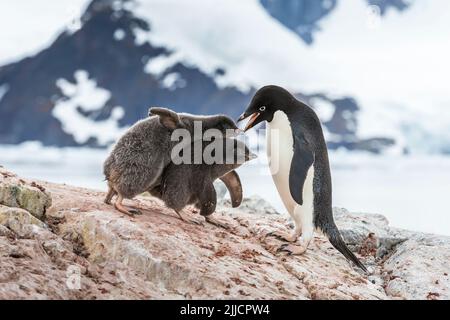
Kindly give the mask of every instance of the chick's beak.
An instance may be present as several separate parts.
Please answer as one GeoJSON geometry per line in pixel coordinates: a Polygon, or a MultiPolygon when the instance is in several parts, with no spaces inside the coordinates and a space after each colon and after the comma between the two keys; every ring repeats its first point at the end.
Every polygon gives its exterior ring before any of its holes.
{"type": "Polygon", "coordinates": [[[248,115],[244,112],[238,119],[237,122],[239,122],[247,118],[248,117],[250,116],[248,115]]]}
{"type": "Polygon", "coordinates": [[[234,138],[238,136],[245,131],[241,130],[243,129],[238,128],[236,129],[226,130],[226,138],[234,138]]]}

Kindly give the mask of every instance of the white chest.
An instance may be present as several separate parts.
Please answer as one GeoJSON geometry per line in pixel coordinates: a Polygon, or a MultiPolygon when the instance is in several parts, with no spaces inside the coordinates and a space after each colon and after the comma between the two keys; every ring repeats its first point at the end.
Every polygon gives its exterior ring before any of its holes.
{"type": "Polygon", "coordinates": [[[289,170],[294,153],[293,146],[293,136],[289,120],[286,114],[280,110],[275,113],[272,121],[268,123],[266,135],[267,139],[267,153],[271,172],[273,177],[279,179],[286,176],[289,177],[289,170]]]}
{"type": "MultiPolygon", "coordinates": [[[[301,209],[299,205],[294,200],[291,195],[289,184],[289,179],[291,164],[294,155],[293,140],[293,136],[290,122],[286,114],[281,111],[276,111],[273,120],[268,123],[266,135],[267,139],[267,152],[271,174],[280,196],[288,212],[293,215],[295,210],[301,209]]],[[[314,170],[312,165],[308,172],[303,188],[303,209],[313,210],[313,184],[314,170]]]]}

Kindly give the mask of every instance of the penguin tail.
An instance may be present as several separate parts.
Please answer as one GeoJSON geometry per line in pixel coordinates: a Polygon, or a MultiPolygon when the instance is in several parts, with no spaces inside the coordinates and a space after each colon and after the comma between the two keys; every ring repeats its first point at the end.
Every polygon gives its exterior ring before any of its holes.
{"type": "Polygon", "coordinates": [[[336,225],[333,223],[330,228],[325,228],[324,233],[328,238],[333,247],[339,251],[346,259],[351,261],[366,273],[369,273],[367,269],[363,263],[359,260],[347,246],[344,241],[336,225]]]}

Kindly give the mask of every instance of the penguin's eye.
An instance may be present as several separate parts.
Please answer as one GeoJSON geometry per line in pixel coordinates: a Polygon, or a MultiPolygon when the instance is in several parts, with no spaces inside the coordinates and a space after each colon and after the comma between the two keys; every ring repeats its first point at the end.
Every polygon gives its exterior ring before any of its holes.
{"type": "Polygon", "coordinates": [[[264,112],[266,110],[266,106],[261,106],[259,109],[259,111],[264,112]]]}

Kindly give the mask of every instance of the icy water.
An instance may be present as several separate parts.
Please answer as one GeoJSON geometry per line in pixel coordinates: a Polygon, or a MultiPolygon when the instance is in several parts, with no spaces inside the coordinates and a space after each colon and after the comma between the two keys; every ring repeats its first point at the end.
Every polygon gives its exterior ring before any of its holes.
{"type": "MultiPolygon", "coordinates": [[[[332,169],[334,206],[343,207],[355,212],[381,213],[387,217],[392,225],[413,230],[450,235],[450,206],[447,201],[450,194],[450,157],[422,155],[418,156],[377,156],[333,151],[330,155],[332,169]]],[[[0,164],[23,177],[50,181],[103,190],[106,186],[103,180],[102,163],[107,154],[105,150],[80,149],[68,148],[61,149],[40,147],[34,144],[26,144],[18,147],[0,146],[0,164]]],[[[264,160],[264,153],[259,160],[245,165],[238,170],[240,174],[246,197],[256,193],[273,204],[280,212],[285,212],[264,160]]]]}

